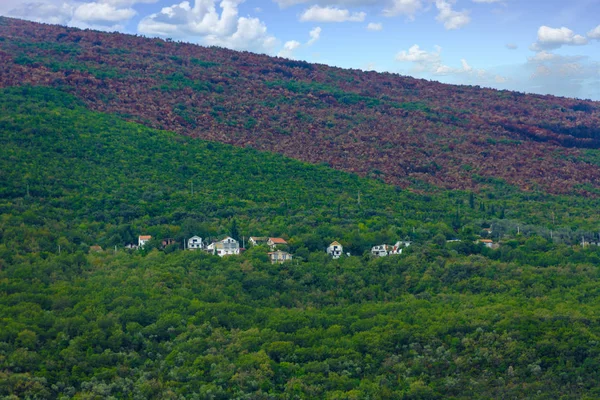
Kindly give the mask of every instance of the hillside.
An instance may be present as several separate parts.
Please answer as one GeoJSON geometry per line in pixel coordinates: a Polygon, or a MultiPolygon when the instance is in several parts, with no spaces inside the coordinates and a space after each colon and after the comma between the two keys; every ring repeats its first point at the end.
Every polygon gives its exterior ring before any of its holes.
{"type": "Polygon", "coordinates": [[[376,178],[400,186],[422,190],[431,186],[481,191],[490,181],[499,180],[524,190],[560,193],[598,194],[600,186],[600,165],[597,150],[600,145],[600,105],[596,102],[441,84],[397,75],[349,70],[254,54],[112,33],[104,33],[0,18],[0,88],[25,84],[49,86],[74,94],[93,110],[116,114],[128,120],[198,138],[280,153],[302,161],[326,164],[336,169],[376,178]]]}
{"type": "Polygon", "coordinates": [[[54,89],[27,86],[0,90],[0,395],[20,398],[251,399],[347,399],[598,398],[597,371],[600,366],[598,297],[600,246],[580,247],[579,239],[596,240],[598,199],[524,192],[498,181],[489,181],[478,196],[464,191],[440,191],[432,195],[421,195],[373,180],[263,152],[195,139],[125,121],[113,115],[90,111],[80,99],[54,89]],[[264,247],[251,248],[242,255],[223,258],[171,247],[130,252],[122,247],[143,233],[180,240],[194,233],[206,237],[235,233],[239,235],[282,235],[289,241],[294,263],[270,265],[264,247]],[[402,238],[414,242],[401,256],[374,258],[367,251],[374,245],[402,238]],[[336,238],[354,255],[334,261],[325,255],[323,247],[336,238]],[[483,227],[493,226],[492,238],[503,243],[496,251],[473,242],[483,227]]]}

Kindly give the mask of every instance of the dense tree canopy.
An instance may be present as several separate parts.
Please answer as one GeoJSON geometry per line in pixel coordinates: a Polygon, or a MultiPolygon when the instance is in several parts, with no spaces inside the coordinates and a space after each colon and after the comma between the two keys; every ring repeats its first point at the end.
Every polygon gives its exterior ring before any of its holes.
{"type": "Polygon", "coordinates": [[[75,97],[45,87],[18,87],[0,91],[0,395],[27,398],[112,398],[287,399],[598,398],[597,374],[600,362],[598,331],[600,246],[579,246],[580,241],[596,242],[598,200],[521,191],[500,181],[488,180],[480,193],[432,189],[431,194],[421,194],[320,166],[309,165],[278,155],[193,139],[124,121],[114,116],[91,112],[75,97]],[[161,249],[157,239],[172,237],[179,243],[194,234],[207,238],[231,233],[235,229],[239,236],[280,236],[286,238],[295,261],[279,265],[269,263],[265,246],[250,248],[241,255],[221,258],[198,251],[184,251],[177,246],[161,249]],[[413,242],[400,256],[373,258],[368,251],[371,246],[403,239],[413,242]],[[332,260],[324,252],[327,243],[338,239],[353,256],[332,260]],[[158,242],[138,252],[123,249],[141,234],[151,234],[158,242]],[[480,234],[491,238],[502,246],[492,250],[474,242],[480,234]]]}

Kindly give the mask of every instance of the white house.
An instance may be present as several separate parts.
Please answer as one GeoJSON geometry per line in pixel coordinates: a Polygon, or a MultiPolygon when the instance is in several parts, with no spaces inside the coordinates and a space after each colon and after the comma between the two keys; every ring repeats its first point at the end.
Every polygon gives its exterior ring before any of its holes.
{"type": "Polygon", "coordinates": [[[212,243],[207,247],[207,252],[217,255],[221,257],[228,255],[236,255],[240,254],[240,249],[238,241],[230,237],[226,237],[226,238],[218,242],[212,243]]]}
{"type": "Polygon", "coordinates": [[[291,254],[280,250],[277,251],[268,253],[272,263],[282,263],[286,261],[291,261],[293,257],[291,254]]]}
{"type": "Polygon", "coordinates": [[[197,236],[192,236],[194,237],[189,238],[187,244],[188,251],[189,250],[202,249],[203,247],[203,243],[202,238],[201,238],[197,236]]]}
{"type": "Polygon", "coordinates": [[[331,256],[332,258],[336,259],[340,257],[343,253],[343,247],[339,242],[335,241],[331,243],[327,249],[327,254],[331,256]]]}
{"type": "Polygon", "coordinates": [[[152,236],[150,235],[140,235],[138,238],[138,246],[139,248],[143,247],[146,243],[152,239],[152,236]]]}
{"type": "Polygon", "coordinates": [[[371,253],[375,256],[384,257],[390,255],[397,255],[402,254],[402,250],[403,242],[398,241],[394,246],[383,244],[372,247],[371,253]]]}
{"type": "Polygon", "coordinates": [[[391,250],[391,246],[389,246],[385,244],[381,245],[377,245],[372,247],[371,254],[378,257],[384,257],[388,255],[388,246],[391,250]]]}

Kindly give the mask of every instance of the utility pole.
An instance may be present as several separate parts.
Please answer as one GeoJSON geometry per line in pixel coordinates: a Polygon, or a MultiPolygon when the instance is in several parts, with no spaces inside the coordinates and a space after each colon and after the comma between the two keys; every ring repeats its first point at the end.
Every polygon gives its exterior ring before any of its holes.
{"type": "Polygon", "coordinates": [[[358,192],[358,205],[360,209],[361,204],[360,193],[360,189],[358,192]]]}
{"type": "Polygon", "coordinates": [[[61,247],[62,246],[58,245],[58,250],[59,256],[61,253],[61,247]]]}
{"type": "Polygon", "coordinates": [[[29,188],[29,184],[27,184],[26,193],[27,193],[27,197],[31,196],[30,195],[29,188]]]}

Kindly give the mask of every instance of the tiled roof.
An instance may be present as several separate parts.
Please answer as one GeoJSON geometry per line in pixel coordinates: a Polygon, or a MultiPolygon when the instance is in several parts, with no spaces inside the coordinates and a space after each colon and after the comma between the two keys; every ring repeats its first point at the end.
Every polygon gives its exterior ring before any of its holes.
{"type": "Polygon", "coordinates": [[[269,238],[270,241],[275,244],[287,244],[287,242],[282,238],[269,238]]]}

